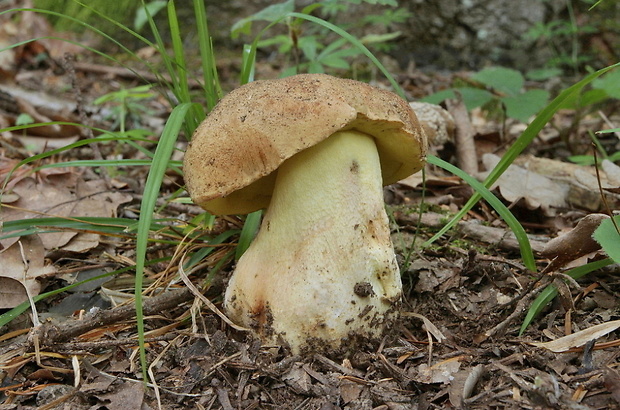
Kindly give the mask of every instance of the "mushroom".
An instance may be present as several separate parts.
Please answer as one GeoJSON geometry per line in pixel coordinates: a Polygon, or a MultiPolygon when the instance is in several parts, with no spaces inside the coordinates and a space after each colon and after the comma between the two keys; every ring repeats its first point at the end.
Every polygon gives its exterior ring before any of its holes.
{"type": "Polygon", "coordinates": [[[224,309],[234,322],[249,329],[265,344],[288,345],[294,353],[331,350],[342,351],[360,342],[378,340],[397,317],[402,286],[383,200],[382,186],[396,182],[421,169],[425,162],[426,136],[408,103],[396,95],[361,82],[319,74],[302,74],[281,79],[257,81],[244,85],[225,96],[196,130],[185,155],[184,170],[187,189],[195,203],[214,214],[240,214],[266,208],[259,233],[238,262],[228,284],[224,298],[224,309]]]}

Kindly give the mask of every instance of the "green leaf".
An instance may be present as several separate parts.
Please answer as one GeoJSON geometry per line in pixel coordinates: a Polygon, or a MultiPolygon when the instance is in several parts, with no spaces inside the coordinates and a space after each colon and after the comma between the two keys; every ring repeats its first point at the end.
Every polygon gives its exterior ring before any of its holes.
{"type": "Polygon", "coordinates": [[[599,89],[603,90],[611,97],[615,98],[620,99],[620,71],[616,70],[601,77],[592,82],[593,87],[599,89]]]}
{"type": "Polygon", "coordinates": [[[506,112],[507,116],[524,122],[528,122],[529,118],[534,115],[544,107],[547,103],[549,98],[549,93],[545,90],[537,89],[533,89],[517,95],[505,97],[501,99],[506,108],[506,112]]]}
{"type": "Polygon", "coordinates": [[[512,69],[501,67],[489,67],[473,75],[472,78],[500,92],[510,95],[515,95],[520,92],[523,87],[524,79],[520,72],[512,69]]]}
{"type": "Polygon", "coordinates": [[[139,32],[148,21],[148,15],[153,16],[166,6],[167,2],[166,0],[154,0],[138,8],[135,16],[134,23],[134,29],[139,32]]]}
{"type": "Polygon", "coordinates": [[[371,60],[374,65],[383,73],[394,89],[395,93],[404,98],[406,98],[404,92],[391,74],[372,52],[354,36],[337,26],[331,23],[316,17],[293,12],[288,14],[289,16],[309,21],[326,28],[332,31],[348,41],[361,51],[361,53],[371,60]]]}
{"type": "Polygon", "coordinates": [[[451,99],[456,98],[455,92],[451,89],[446,89],[432,94],[420,99],[420,101],[429,103],[434,104],[439,104],[447,99],[451,99]]]}
{"type": "Polygon", "coordinates": [[[593,237],[602,247],[609,257],[613,259],[615,263],[620,263],[620,234],[617,229],[617,225],[620,224],[620,216],[615,216],[613,221],[610,219],[604,220],[594,232],[593,237]],[[615,220],[616,225],[613,224],[615,220]]]}
{"type": "Polygon", "coordinates": [[[609,98],[609,97],[605,90],[599,89],[591,89],[584,92],[575,94],[573,95],[564,102],[561,108],[566,109],[578,110],[603,101],[609,98]]]}
{"type": "Polygon", "coordinates": [[[456,89],[462,95],[463,102],[468,110],[485,105],[493,99],[493,95],[488,91],[475,88],[464,87],[456,89]]]}
{"type": "Polygon", "coordinates": [[[594,156],[592,155],[575,155],[567,157],[568,160],[576,164],[586,166],[590,166],[594,165],[594,156]]]}
{"type": "Polygon", "coordinates": [[[315,61],[311,61],[308,65],[308,73],[324,73],[323,65],[319,62],[315,61]]]}
{"type": "Polygon", "coordinates": [[[457,93],[460,95],[467,109],[470,110],[484,105],[492,100],[493,96],[489,91],[471,87],[461,87],[463,88],[458,88],[443,90],[423,98],[419,101],[438,104],[448,99],[453,99],[457,98],[457,93]]]}
{"type": "Polygon", "coordinates": [[[295,7],[295,0],[287,0],[286,2],[271,5],[256,13],[250,16],[240,20],[233,24],[231,28],[231,35],[234,40],[241,34],[249,34],[252,26],[252,22],[257,21],[264,21],[273,22],[280,19],[287,14],[293,12],[295,7]]]}
{"type": "Polygon", "coordinates": [[[353,48],[339,50],[328,54],[321,53],[318,58],[318,61],[322,64],[331,67],[341,69],[349,69],[350,65],[345,58],[356,56],[360,54],[359,50],[354,48],[353,48]]]}
{"type": "Polygon", "coordinates": [[[363,0],[366,2],[372,4],[386,5],[387,6],[396,7],[399,5],[398,4],[397,0],[363,0]]]}
{"type": "Polygon", "coordinates": [[[256,48],[264,48],[274,46],[278,46],[278,52],[282,54],[288,53],[293,47],[293,42],[290,36],[286,35],[278,35],[256,42],[256,48]]]}
{"type": "Polygon", "coordinates": [[[317,51],[322,45],[318,41],[315,36],[306,36],[299,39],[298,44],[304,55],[307,59],[311,61],[316,59],[317,55],[317,51]]]}
{"type": "Polygon", "coordinates": [[[350,68],[350,64],[344,59],[334,54],[332,54],[320,59],[320,63],[323,65],[334,68],[340,69],[344,69],[346,70],[350,68]]]}
{"type": "Polygon", "coordinates": [[[33,118],[29,115],[25,113],[22,113],[17,117],[15,121],[15,125],[18,126],[32,124],[35,122],[33,118]]]}
{"type": "Polygon", "coordinates": [[[554,77],[558,77],[562,75],[562,70],[558,68],[543,68],[541,69],[537,69],[531,70],[526,73],[526,78],[535,81],[544,81],[550,79],[554,77]]]}

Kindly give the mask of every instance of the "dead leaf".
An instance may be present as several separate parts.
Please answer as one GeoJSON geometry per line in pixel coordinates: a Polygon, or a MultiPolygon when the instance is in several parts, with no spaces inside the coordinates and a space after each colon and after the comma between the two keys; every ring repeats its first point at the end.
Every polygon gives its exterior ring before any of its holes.
{"type": "Polygon", "coordinates": [[[528,342],[528,344],[538,347],[542,347],[556,353],[560,353],[565,352],[572,348],[578,347],[584,345],[590,341],[597,339],[619,328],[620,328],[620,320],[616,320],[596,325],[575,333],[547,342],[528,342]]]}
{"type": "MultiPolygon", "coordinates": [[[[9,221],[39,217],[43,215],[59,217],[115,217],[117,206],[131,200],[131,196],[117,192],[109,191],[103,180],[96,180],[84,181],[76,172],[60,171],[56,173],[48,173],[44,179],[24,178],[15,185],[12,193],[18,196],[19,200],[12,203],[15,208],[4,208],[1,217],[3,221],[9,221]]],[[[91,234],[68,231],[39,234],[46,250],[65,250],[79,253],[87,251],[98,245],[99,236],[91,234]]],[[[7,247],[16,242],[17,238],[1,240],[2,245],[7,247]]]]}
{"type": "Polygon", "coordinates": [[[423,315],[411,312],[403,312],[403,317],[412,317],[417,318],[423,321],[425,330],[433,335],[438,342],[441,342],[447,339],[440,330],[428,319],[423,315]]]}
{"type": "Polygon", "coordinates": [[[461,365],[461,361],[466,356],[458,356],[440,362],[430,366],[426,364],[421,364],[418,368],[418,375],[414,379],[419,382],[424,383],[438,383],[449,384],[454,378],[454,376],[458,371],[461,365]]]}
{"type": "Polygon", "coordinates": [[[570,261],[574,260],[602,248],[591,236],[603,220],[610,219],[608,215],[595,213],[587,215],[579,221],[575,227],[568,232],[549,241],[544,247],[541,254],[546,257],[553,260],[554,266],[559,267],[570,261]]]}
{"type": "Polygon", "coordinates": [[[53,266],[45,264],[45,250],[40,239],[34,235],[22,238],[0,253],[0,257],[2,261],[0,265],[0,309],[12,308],[28,300],[28,294],[35,297],[40,292],[41,286],[37,279],[54,274],[56,270],[53,266]]]}
{"type": "Polygon", "coordinates": [[[601,164],[601,166],[607,177],[607,181],[609,185],[616,186],[620,186],[620,167],[613,162],[607,159],[604,159],[601,164]]]}
{"type": "Polygon", "coordinates": [[[620,375],[617,371],[610,367],[605,367],[603,370],[604,378],[604,382],[605,388],[609,391],[616,402],[620,403],[620,375]]]}
{"type": "Polygon", "coordinates": [[[143,408],[144,402],[144,389],[141,383],[125,381],[117,385],[117,386],[114,390],[107,393],[97,395],[98,399],[105,403],[105,407],[110,410],[140,409],[143,408]]]}
{"type": "Polygon", "coordinates": [[[304,393],[309,393],[312,383],[309,375],[303,368],[301,363],[296,363],[289,372],[282,376],[282,380],[291,387],[294,391],[304,393]]]}
{"type": "MultiPolygon", "coordinates": [[[[617,171],[614,166],[610,166],[607,162],[603,161],[604,165],[598,174],[593,166],[583,166],[562,161],[546,158],[540,158],[532,156],[524,156],[516,159],[514,163],[520,165],[530,171],[535,172],[546,177],[563,186],[567,186],[569,191],[566,197],[566,202],[573,206],[597,212],[602,210],[603,202],[599,190],[599,183],[597,179],[600,177],[600,183],[604,190],[608,190],[618,186],[614,181],[617,175],[617,171]],[[609,177],[606,172],[610,173],[609,177]]],[[[619,197],[612,192],[606,193],[606,200],[613,209],[620,201],[619,197]]]]}
{"type": "MultiPolygon", "coordinates": [[[[499,190],[503,198],[510,202],[515,202],[521,199],[525,201],[526,207],[531,210],[540,208],[548,215],[554,215],[554,208],[566,207],[566,198],[570,189],[565,185],[560,184],[542,175],[515,165],[510,165],[498,180],[495,185],[499,190]]],[[[489,171],[497,165],[500,159],[497,155],[491,154],[483,154],[482,161],[485,167],[489,171]]]]}
{"type": "Polygon", "coordinates": [[[467,368],[459,370],[454,376],[454,378],[450,384],[448,391],[450,403],[456,408],[465,408],[463,400],[470,397],[477,383],[485,372],[485,367],[480,364],[472,368],[467,368]]]}
{"type": "Polygon", "coordinates": [[[365,386],[360,384],[346,379],[342,379],[339,386],[340,394],[344,404],[347,404],[355,400],[361,399],[360,398],[365,386]]]}

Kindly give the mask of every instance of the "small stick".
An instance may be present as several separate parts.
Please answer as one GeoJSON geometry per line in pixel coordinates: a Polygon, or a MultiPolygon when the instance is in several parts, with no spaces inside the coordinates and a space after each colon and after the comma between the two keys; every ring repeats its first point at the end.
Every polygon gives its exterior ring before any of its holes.
{"type": "Polygon", "coordinates": [[[476,175],[478,172],[478,161],[474,141],[475,132],[465,105],[459,95],[459,100],[446,100],[448,110],[453,117],[455,122],[455,136],[456,154],[459,167],[464,171],[471,175],[476,175]]]}
{"type": "MultiPolygon", "coordinates": [[[[44,324],[34,330],[34,338],[38,337],[42,347],[49,347],[57,343],[64,343],[84,333],[97,328],[121,321],[126,320],[135,316],[135,306],[131,304],[112,309],[104,310],[100,310],[93,314],[87,314],[83,320],[68,321],[59,325],[48,324],[44,324]]],[[[144,316],[160,313],[178,306],[182,303],[192,299],[193,297],[192,293],[186,288],[182,288],[169,291],[145,300],[143,306],[144,316]]],[[[31,342],[28,348],[32,348],[31,342]]]]}

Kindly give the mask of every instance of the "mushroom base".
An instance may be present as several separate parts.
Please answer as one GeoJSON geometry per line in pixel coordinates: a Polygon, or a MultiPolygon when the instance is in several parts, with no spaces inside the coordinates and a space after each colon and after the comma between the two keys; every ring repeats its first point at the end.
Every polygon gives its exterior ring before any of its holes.
{"type": "Polygon", "coordinates": [[[238,263],[225,294],[225,309],[232,320],[250,329],[266,344],[288,344],[294,353],[312,350],[343,350],[360,340],[378,339],[396,317],[402,288],[399,271],[390,237],[388,219],[384,208],[381,169],[374,138],[356,131],[340,131],[322,142],[297,154],[283,163],[278,172],[272,199],[262,222],[260,232],[238,263]]]}

